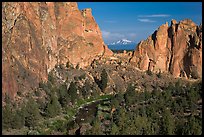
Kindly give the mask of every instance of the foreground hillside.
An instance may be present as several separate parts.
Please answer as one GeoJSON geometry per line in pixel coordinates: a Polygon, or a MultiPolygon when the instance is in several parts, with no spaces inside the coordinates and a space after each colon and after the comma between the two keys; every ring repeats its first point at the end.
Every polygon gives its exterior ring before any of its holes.
{"type": "Polygon", "coordinates": [[[48,82],[41,82],[38,87],[32,92],[17,92],[16,101],[12,103],[7,96],[6,100],[7,104],[3,109],[3,134],[66,134],[114,134],[134,134],[138,135],[147,134],[159,134],[163,135],[170,134],[202,134],[202,81],[191,81],[183,79],[178,79],[174,78],[170,75],[160,73],[156,74],[149,72],[142,72],[130,66],[125,68],[123,65],[103,64],[100,63],[92,68],[90,67],[84,70],[70,66],[65,67],[59,66],[52,70],[49,74],[48,82]],[[117,72],[113,70],[117,68],[117,72]]]}

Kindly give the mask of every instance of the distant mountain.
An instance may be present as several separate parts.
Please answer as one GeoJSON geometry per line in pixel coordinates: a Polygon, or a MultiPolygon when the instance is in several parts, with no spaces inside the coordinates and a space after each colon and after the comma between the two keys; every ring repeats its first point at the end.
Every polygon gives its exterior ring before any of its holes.
{"type": "Polygon", "coordinates": [[[117,40],[119,41],[108,44],[109,45],[125,45],[133,43],[132,41],[125,39],[121,39],[123,40],[117,40]]]}
{"type": "Polygon", "coordinates": [[[113,50],[131,50],[135,49],[136,43],[126,39],[122,39],[120,40],[119,40],[115,42],[108,44],[107,43],[108,47],[109,48],[113,50]]]}

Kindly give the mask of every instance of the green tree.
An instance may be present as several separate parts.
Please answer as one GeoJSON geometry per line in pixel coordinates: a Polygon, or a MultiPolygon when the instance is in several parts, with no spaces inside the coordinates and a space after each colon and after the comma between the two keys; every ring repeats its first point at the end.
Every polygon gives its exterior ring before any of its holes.
{"type": "Polygon", "coordinates": [[[149,91],[145,90],[144,92],[145,100],[147,100],[151,98],[151,93],[149,91]]]}
{"type": "Polygon", "coordinates": [[[177,114],[180,110],[179,104],[174,100],[172,103],[171,109],[172,107],[172,112],[173,114],[177,114]]]}
{"type": "Polygon", "coordinates": [[[118,99],[114,97],[111,101],[111,105],[112,107],[117,108],[119,107],[119,103],[118,99]]]}
{"type": "Polygon", "coordinates": [[[142,116],[146,116],[146,109],[143,104],[139,109],[139,115],[142,116]]]}
{"type": "Polygon", "coordinates": [[[3,129],[6,129],[11,128],[13,120],[13,116],[12,107],[10,103],[8,104],[7,104],[3,107],[2,112],[2,125],[3,129]]]}
{"type": "Polygon", "coordinates": [[[59,96],[58,98],[59,102],[63,108],[67,106],[70,100],[69,95],[68,93],[66,84],[62,84],[59,88],[58,91],[59,89],[58,95],[59,93],[58,97],[59,96]]]}
{"type": "Polygon", "coordinates": [[[120,92],[116,94],[115,97],[118,101],[119,104],[124,101],[124,94],[120,92]]]}
{"type": "Polygon", "coordinates": [[[174,119],[172,115],[171,114],[169,109],[164,109],[162,113],[161,124],[161,129],[160,127],[161,131],[160,129],[162,135],[172,135],[174,134],[175,126],[174,119]]]}
{"type": "Polygon", "coordinates": [[[77,95],[77,91],[76,84],[73,82],[71,82],[69,87],[68,92],[70,96],[70,98],[73,104],[75,102],[78,96],[77,95]]]}
{"type": "Polygon", "coordinates": [[[55,78],[53,72],[50,72],[48,75],[48,81],[52,82],[51,83],[51,84],[55,84],[56,83],[56,79],[55,78]]]}
{"type": "Polygon", "coordinates": [[[177,116],[176,118],[175,116],[175,134],[178,135],[182,135],[183,134],[183,130],[185,127],[186,129],[185,124],[186,119],[185,118],[181,116],[177,116]]]}
{"type": "Polygon", "coordinates": [[[195,118],[196,117],[191,115],[189,119],[188,118],[188,122],[185,123],[185,127],[183,131],[183,134],[188,135],[201,135],[202,133],[202,124],[201,120],[200,122],[195,118]]]}
{"type": "Polygon", "coordinates": [[[19,109],[17,109],[14,114],[14,116],[12,124],[12,128],[17,129],[18,129],[22,128],[25,124],[25,109],[23,108],[19,109]]]}
{"type": "Polygon", "coordinates": [[[101,86],[100,87],[103,92],[107,86],[108,80],[108,75],[105,69],[103,69],[101,75],[101,86]]]}
{"type": "Polygon", "coordinates": [[[84,99],[89,97],[90,96],[90,92],[89,91],[91,90],[91,86],[88,80],[86,80],[84,86],[82,88],[82,95],[84,99]]]}
{"type": "Polygon", "coordinates": [[[98,117],[97,116],[93,123],[92,129],[91,130],[91,134],[94,135],[102,135],[103,133],[101,129],[101,123],[98,117]]]}
{"type": "Polygon", "coordinates": [[[158,89],[154,88],[151,94],[152,94],[152,97],[155,98],[159,97],[160,93],[160,91],[158,89]]]}
{"type": "Polygon", "coordinates": [[[174,94],[179,95],[180,95],[182,89],[181,84],[182,86],[182,82],[180,78],[175,84],[175,86],[173,90],[174,90],[174,94]]]}
{"type": "Polygon", "coordinates": [[[127,88],[126,93],[124,95],[125,102],[126,102],[128,106],[129,106],[136,102],[136,100],[137,96],[136,98],[135,86],[133,84],[129,84],[127,88]]]}
{"type": "Polygon", "coordinates": [[[118,126],[114,123],[113,122],[111,129],[110,135],[119,135],[119,133],[118,126]]]}
{"type": "Polygon", "coordinates": [[[126,119],[126,113],[124,108],[123,108],[119,109],[119,111],[117,120],[117,124],[119,128],[119,130],[123,131],[125,127],[126,119]]]}
{"type": "Polygon", "coordinates": [[[33,98],[29,98],[27,104],[26,102],[25,113],[26,113],[25,116],[25,126],[29,127],[33,127],[36,126],[37,123],[40,118],[41,118],[38,106],[36,102],[33,98]]]}
{"type": "Polygon", "coordinates": [[[134,124],[135,122],[134,126],[135,126],[134,134],[139,135],[147,135],[151,134],[151,124],[148,120],[147,117],[143,116],[138,116],[134,117],[134,124]]]}
{"type": "Polygon", "coordinates": [[[52,95],[51,98],[51,100],[48,104],[46,109],[46,113],[48,117],[54,117],[61,113],[61,106],[59,102],[58,101],[57,97],[54,95],[52,95]]]}
{"type": "Polygon", "coordinates": [[[172,95],[170,90],[166,90],[162,92],[162,98],[164,99],[166,106],[171,106],[172,102],[172,95]]]}
{"type": "Polygon", "coordinates": [[[189,92],[187,93],[187,97],[189,101],[191,101],[195,103],[197,102],[199,98],[199,94],[198,93],[193,86],[191,86],[189,92]]]}

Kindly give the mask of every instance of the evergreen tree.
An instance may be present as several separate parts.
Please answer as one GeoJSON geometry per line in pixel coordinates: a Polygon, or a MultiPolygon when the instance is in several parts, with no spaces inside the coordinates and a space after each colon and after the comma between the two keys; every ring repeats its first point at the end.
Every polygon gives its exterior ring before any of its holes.
{"type": "Polygon", "coordinates": [[[54,117],[61,113],[61,106],[57,99],[58,98],[54,95],[52,95],[51,98],[51,100],[47,106],[46,113],[48,117],[54,117]]]}
{"type": "Polygon", "coordinates": [[[111,106],[115,108],[118,108],[119,106],[119,102],[117,98],[113,98],[111,101],[111,106]]]}
{"type": "Polygon", "coordinates": [[[73,82],[72,81],[68,90],[69,96],[70,94],[70,98],[72,102],[73,104],[77,98],[77,91],[76,84],[73,82]]]}
{"type": "Polygon", "coordinates": [[[173,135],[174,134],[175,126],[174,119],[172,115],[171,114],[169,109],[164,109],[162,114],[161,123],[161,134],[164,135],[173,135]]]}
{"type": "Polygon", "coordinates": [[[136,99],[135,95],[136,97],[135,86],[133,84],[129,84],[127,88],[125,95],[124,93],[125,102],[126,102],[128,106],[132,105],[136,100],[136,99]]]}
{"type": "Polygon", "coordinates": [[[2,125],[3,129],[7,129],[12,127],[13,117],[12,107],[10,103],[8,104],[7,104],[3,107],[2,112],[2,125]]]}
{"type": "Polygon", "coordinates": [[[151,124],[148,120],[147,117],[143,116],[138,116],[134,117],[134,124],[135,128],[134,133],[136,135],[147,135],[151,134],[151,124]]]}
{"type": "Polygon", "coordinates": [[[56,80],[55,80],[53,72],[50,72],[48,75],[48,81],[52,83],[50,84],[55,84],[56,82],[56,80]]]}
{"type": "Polygon", "coordinates": [[[151,93],[149,91],[145,90],[144,92],[145,100],[147,100],[151,98],[151,93]]]}
{"type": "Polygon", "coordinates": [[[152,92],[153,93],[151,93],[153,98],[158,98],[160,94],[160,91],[158,89],[154,88],[152,92]]]}
{"type": "Polygon", "coordinates": [[[15,111],[13,120],[12,124],[12,128],[16,129],[20,129],[20,128],[24,127],[25,123],[25,109],[23,108],[21,109],[19,109],[15,111]]]}
{"type": "Polygon", "coordinates": [[[172,103],[171,109],[172,107],[172,113],[175,114],[179,112],[180,110],[179,104],[174,100],[172,103]]]}
{"type": "Polygon", "coordinates": [[[187,120],[189,121],[185,123],[185,127],[183,131],[183,134],[188,135],[201,135],[202,133],[202,123],[198,121],[195,117],[191,115],[189,119],[187,120]]]}
{"type": "Polygon", "coordinates": [[[67,106],[70,100],[68,92],[66,88],[67,88],[66,85],[67,84],[62,84],[59,88],[59,96],[58,94],[59,98],[59,102],[63,108],[67,106]]]}
{"type": "Polygon", "coordinates": [[[38,121],[41,117],[40,118],[40,114],[38,106],[36,102],[33,98],[29,98],[27,103],[26,105],[25,112],[26,110],[25,114],[26,112],[25,117],[25,126],[29,127],[33,127],[36,126],[36,125],[38,121]]]}
{"type": "Polygon", "coordinates": [[[101,123],[98,117],[97,116],[93,123],[92,129],[91,130],[91,134],[94,135],[102,135],[103,133],[101,129],[101,123]]]}
{"type": "Polygon", "coordinates": [[[101,86],[100,87],[103,92],[107,86],[108,80],[108,75],[105,69],[103,69],[101,75],[101,86]]]}
{"type": "Polygon", "coordinates": [[[175,116],[175,134],[178,135],[182,135],[183,134],[183,130],[185,127],[186,129],[185,124],[186,119],[185,118],[181,116],[177,116],[176,118],[175,116]]]}
{"type": "Polygon", "coordinates": [[[84,99],[90,96],[90,92],[89,91],[91,90],[91,86],[88,80],[86,80],[84,86],[82,88],[82,95],[84,99]]]}
{"type": "Polygon", "coordinates": [[[120,131],[123,131],[125,127],[126,117],[125,110],[126,109],[123,108],[119,109],[119,111],[117,120],[117,124],[119,128],[120,131]]]}
{"type": "Polygon", "coordinates": [[[111,129],[111,133],[109,134],[114,135],[118,135],[119,133],[119,131],[117,125],[114,123],[113,122],[111,129]]]}

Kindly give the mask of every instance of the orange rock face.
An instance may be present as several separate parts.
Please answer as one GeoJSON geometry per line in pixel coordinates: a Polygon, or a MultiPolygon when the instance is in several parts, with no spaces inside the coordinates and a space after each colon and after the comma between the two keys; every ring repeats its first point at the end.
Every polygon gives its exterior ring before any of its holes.
{"type": "Polygon", "coordinates": [[[178,23],[173,19],[169,28],[167,23],[159,27],[157,31],[156,31],[144,41],[142,41],[138,44],[130,61],[134,65],[142,70],[147,71],[145,70],[150,70],[154,72],[169,72],[176,77],[197,78],[202,78],[202,25],[198,26],[192,21],[187,19],[178,23]]]}
{"type": "Polygon", "coordinates": [[[48,73],[52,69],[58,64],[66,64],[69,60],[75,67],[78,63],[81,68],[83,68],[90,65],[93,59],[104,55],[108,56],[113,54],[104,43],[100,30],[91,13],[91,9],[78,10],[77,3],[73,2],[37,2],[33,3],[25,2],[7,2],[2,4],[2,69],[2,80],[3,92],[6,92],[14,96],[17,91],[26,90],[36,87],[41,80],[46,81],[48,73]]]}

